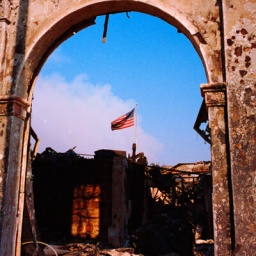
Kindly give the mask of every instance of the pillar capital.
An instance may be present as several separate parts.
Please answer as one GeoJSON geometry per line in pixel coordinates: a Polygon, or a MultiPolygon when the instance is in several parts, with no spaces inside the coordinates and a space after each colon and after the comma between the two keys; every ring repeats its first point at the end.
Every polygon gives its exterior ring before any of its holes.
{"type": "Polygon", "coordinates": [[[29,102],[17,96],[9,96],[3,95],[5,96],[0,96],[0,117],[3,116],[15,116],[23,120],[25,120],[27,113],[29,105],[30,106],[29,102]]]}
{"type": "Polygon", "coordinates": [[[224,83],[210,83],[206,84],[202,84],[200,85],[201,93],[202,97],[204,97],[207,108],[209,107],[216,106],[225,106],[226,102],[226,95],[225,97],[226,91],[226,84],[224,83]]]}

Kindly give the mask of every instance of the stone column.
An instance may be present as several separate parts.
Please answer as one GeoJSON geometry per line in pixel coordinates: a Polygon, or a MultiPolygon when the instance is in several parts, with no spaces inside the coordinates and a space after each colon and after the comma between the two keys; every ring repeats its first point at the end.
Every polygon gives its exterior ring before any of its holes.
{"type": "Polygon", "coordinates": [[[214,235],[214,246],[215,256],[220,256],[224,255],[226,256],[231,255],[232,251],[231,244],[231,230],[230,207],[230,177],[227,156],[227,131],[225,114],[226,110],[226,104],[225,85],[217,83],[218,84],[205,84],[201,85],[201,91],[205,101],[208,113],[209,125],[211,132],[211,146],[212,168],[212,177],[213,193],[212,197],[213,203],[213,213],[214,235]]]}
{"type": "Polygon", "coordinates": [[[27,112],[29,105],[25,100],[15,96],[0,96],[0,175],[0,209],[1,213],[0,226],[1,233],[0,234],[0,255],[6,256],[13,255],[20,255],[18,245],[20,246],[20,238],[22,218],[23,215],[24,195],[26,164],[27,146],[29,130],[29,125],[27,116],[27,112]],[[24,134],[27,134],[25,140],[24,138],[24,134]]]}
{"type": "Polygon", "coordinates": [[[234,256],[256,255],[256,32],[255,28],[256,20],[256,1],[228,0],[230,1],[221,1],[224,14],[223,17],[223,41],[225,49],[223,58],[225,62],[226,81],[228,82],[227,92],[228,110],[229,137],[230,149],[230,165],[232,177],[232,184],[234,223],[234,256]]]}

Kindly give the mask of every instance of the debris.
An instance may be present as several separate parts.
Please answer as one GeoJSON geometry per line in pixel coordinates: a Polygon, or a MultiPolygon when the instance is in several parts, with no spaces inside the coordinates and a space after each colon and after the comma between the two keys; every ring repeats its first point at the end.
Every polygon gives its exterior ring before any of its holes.
{"type": "Polygon", "coordinates": [[[108,26],[109,14],[106,14],[104,25],[104,28],[102,42],[105,43],[106,41],[107,32],[108,26]]]}
{"type": "Polygon", "coordinates": [[[177,208],[172,211],[167,215],[163,215],[147,223],[137,230],[135,234],[133,243],[136,249],[135,252],[150,256],[165,255],[163,254],[175,253],[180,256],[193,256],[194,240],[193,227],[190,222],[186,218],[186,212],[181,209],[177,208]]]}
{"type": "MultiPolygon", "coordinates": [[[[162,255],[175,256],[212,256],[213,240],[201,240],[211,238],[211,226],[207,222],[212,220],[211,215],[207,214],[212,210],[206,205],[211,205],[211,162],[204,162],[180,164],[170,167],[149,166],[138,162],[138,157],[145,157],[142,153],[136,155],[135,146],[133,148],[133,155],[127,159],[125,151],[101,150],[96,151],[94,159],[87,159],[75,153],[73,148],[64,153],[58,153],[51,148],[47,148],[42,154],[38,154],[33,163],[33,169],[35,196],[35,207],[41,236],[47,243],[54,244],[58,255],[73,256],[87,255],[92,256],[106,255],[115,256],[141,255],[154,256],[162,255]]],[[[53,252],[46,247],[44,251],[47,256],[52,256],[53,252]]]]}

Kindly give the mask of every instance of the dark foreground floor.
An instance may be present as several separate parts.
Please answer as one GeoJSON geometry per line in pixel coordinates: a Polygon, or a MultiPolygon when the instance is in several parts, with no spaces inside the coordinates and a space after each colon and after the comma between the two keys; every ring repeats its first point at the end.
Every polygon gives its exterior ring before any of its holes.
{"type": "MultiPolygon", "coordinates": [[[[46,256],[61,256],[59,255],[66,256],[101,256],[105,255],[114,256],[128,256],[132,255],[134,256],[137,254],[134,254],[134,249],[130,248],[107,249],[101,249],[98,247],[92,244],[71,244],[64,246],[50,245],[46,247],[45,247],[44,251],[46,256]]],[[[214,246],[212,242],[208,243],[203,243],[197,244],[195,245],[194,254],[196,256],[214,256],[214,246]]],[[[179,256],[178,254],[174,253],[169,253],[171,254],[161,255],[162,256],[179,256]]]]}
{"type": "Polygon", "coordinates": [[[212,243],[208,244],[197,244],[195,247],[195,248],[194,252],[195,256],[214,256],[214,244],[212,243]]]}

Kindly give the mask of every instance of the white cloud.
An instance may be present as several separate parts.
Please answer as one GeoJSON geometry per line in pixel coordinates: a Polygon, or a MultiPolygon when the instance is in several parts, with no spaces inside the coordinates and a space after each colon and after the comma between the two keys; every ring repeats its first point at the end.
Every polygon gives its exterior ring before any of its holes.
{"type": "MultiPolygon", "coordinates": [[[[32,122],[32,126],[41,140],[39,150],[41,153],[46,147],[50,147],[59,152],[64,152],[76,145],[76,153],[92,154],[99,149],[108,149],[123,150],[131,154],[132,152],[132,145],[135,141],[136,134],[135,127],[115,131],[111,131],[110,126],[111,121],[131,110],[137,104],[133,98],[125,101],[113,94],[110,85],[94,85],[89,82],[87,76],[83,74],[76,76],[70,83],[66,82],[62,76],[57,74],[53,74],[49,76],[39,77],[35,88],[33,105],[32,122]]],[[[137,133],[138,141],[137,152],[144,152],[150,163],[157,163],[163,147],[154,137],[144,132],[138,121],[137,133]]]]}
{"type": "Polygon", "coordinates": [[[68,56],[63,53],[62,48],[61,46],[56,49],[55,50],[51,55],[48,61],[48,65],[50,64],[55,65],[64,64],[62,63],[67,63],[71,62],[71,60],[68,56]]]}

